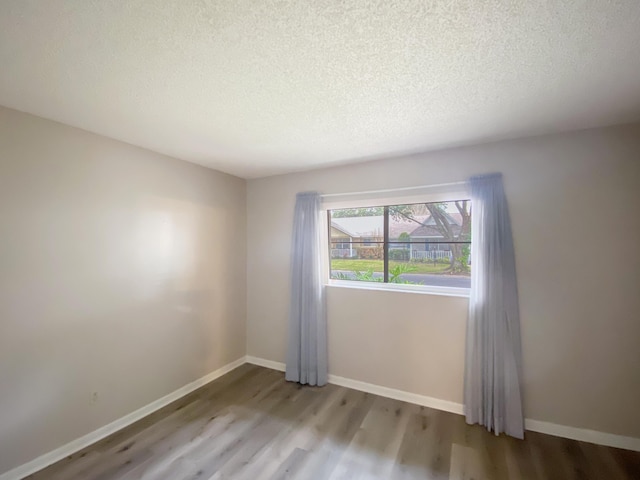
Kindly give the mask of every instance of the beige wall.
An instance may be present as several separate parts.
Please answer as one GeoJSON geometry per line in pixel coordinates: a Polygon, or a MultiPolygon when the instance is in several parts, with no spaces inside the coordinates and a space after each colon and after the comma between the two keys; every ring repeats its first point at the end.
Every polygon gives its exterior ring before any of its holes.
{"type": "MultiPolygon", "coordinates": [[[[248,181],[248,355],[284,362],[289,290],[289,251],[294,195],[301,190],[317,190],[324,193],[357,191],[460,181],[473,174],[503,171],[512,216],[520,292],[524,364],[525,413],[528,418],[640,438],[640,378],[638,374],[640,367],[640,294],[640,125],[636,125],[488,144],[415,156],[248,181]]],[[[467,300],[460,298],[365,290],[328,288],[329,357],[330,373],[455,402],[462,403],[463,357],[467,300]]]]}
{"type": "Polygon", "coordinates": [[[244,355],[246,343],[245,251],[246,227],[246,181],[39,118],[0,107],[0,474],[131,412],[244,355]],[[92,404],[92,392],[98,392],[98,401],[92,404]]]}
{"type": "MultiPolygon", "coordinates": [[[[497,143],[415,156],[254,180],[245,181],[72,128],[0,107],[0,472],[6,471],[110,422],[245,354],[284,361],[289,289],[289,250],[294,194],[299,191],[343,192],[459,181],[475,173],[503,171],[512,213],[521,301],[526,417],[640,438],[640,387],[639,370],[640,252],[636,246],[640,228],[640,125],[497,143]]],[[[467,300],[460,297],[328,288],[330,371],[337,375],[460,403],[462,399],[463,352],[467,300]]]]}

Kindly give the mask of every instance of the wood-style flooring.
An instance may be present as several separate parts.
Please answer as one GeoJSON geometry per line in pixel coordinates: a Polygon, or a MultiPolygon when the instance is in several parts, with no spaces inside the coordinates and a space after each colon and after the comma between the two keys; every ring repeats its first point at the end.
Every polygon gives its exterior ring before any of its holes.
{"type": "Polygon", "coordinates": [[[236,479],[258,480],[281,479],[477,479],[546,479],[550,480],[571,479],[640,479],[640,453],[616,449],[528,432],[524,442],[504,436],[496,437],[478,426],[468,426],[460,416],[332,385],[320,388],[304,387],[285,381],[281,372],[244,364],[221,378],[115,434],[27,478],[31,479],[64,480],[198,479],[207,480],[236,479]]]}

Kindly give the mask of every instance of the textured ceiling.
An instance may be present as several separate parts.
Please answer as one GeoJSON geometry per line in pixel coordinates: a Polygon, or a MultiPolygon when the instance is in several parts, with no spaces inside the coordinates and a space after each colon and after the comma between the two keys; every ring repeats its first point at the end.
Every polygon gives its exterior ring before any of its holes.
{"type": "Polygon", "coordinates": [[[359,160],[490,140],[628,122],[640,119],[640,0],[372,0],[366,1],[310,0],[162,0],[0,0],[0,104],[248,178],[359,160]]]}

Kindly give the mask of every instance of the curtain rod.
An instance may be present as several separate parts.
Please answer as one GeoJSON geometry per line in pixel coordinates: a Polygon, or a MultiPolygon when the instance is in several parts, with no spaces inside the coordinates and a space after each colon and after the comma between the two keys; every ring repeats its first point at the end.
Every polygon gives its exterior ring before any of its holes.
{"type": "Polygon", "coordinates": [[[425,185],[421,186],[405,187],[390,189],[373,190],[367,191],[355,192],[341,193],[325,194],[321,195],[321,198],[327,198],[331,197],[344,196],[361,195],[370,194],[391,193],[398,192],[421,189],[425,189],[445,187],[466,185],[468,183],[465,181],[460,181],[458,182],[445,183],[439,184],[425,185]]]}

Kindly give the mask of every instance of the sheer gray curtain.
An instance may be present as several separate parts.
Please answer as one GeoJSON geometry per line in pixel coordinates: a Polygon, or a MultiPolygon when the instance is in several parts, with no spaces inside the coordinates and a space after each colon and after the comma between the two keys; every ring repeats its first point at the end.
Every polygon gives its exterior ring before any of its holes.
{"type": "Polygon", "coordinates": [[[286,363],[286,380],[312,385],[325,385],[327,381],[327,330],[325,312],[323,284],[321,276],[321,257],[320,253],[321,237],[320,209],[321,199],[319,193],[307,192],[297,194],[294,216],[291,256],[291,299],[289,323],[288,349],[286,363]]]}
{"type": "Polygon", "coordinates": [[[466,421],[470,423],[479,423],[498,434],[502,432],[523,439],[524,431],[521,391],[521,348],[519,310],[514,250],[510,219],[501,174],[472,177],[469,181],[473,211],[472,218],[472,269],[470,307],[467,330],[464,397],[466,421]]]}

